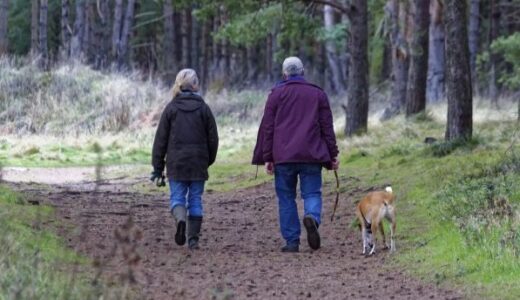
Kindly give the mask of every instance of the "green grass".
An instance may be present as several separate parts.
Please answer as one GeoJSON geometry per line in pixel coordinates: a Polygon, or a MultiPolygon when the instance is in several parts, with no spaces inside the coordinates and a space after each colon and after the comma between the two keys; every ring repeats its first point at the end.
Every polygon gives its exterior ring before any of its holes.
{"type": "Polygon", "coordinates": [[[150,162],[150,150],[148,145],[140,144],[132,144],[125,147],[119,146],[117,141],[111,142],[107,144],[103,143],[100,147],[100,142],[95,139],[91,139],[80,145],[70,142],[53,141],[48,143],[44,141],[39,141],[35,143],[22,144],[16,139],[4,139],[0,141],[0,158],[5,166],[42,167],[62,167],[104,165],[139,164],[150,162]]]}
{"type": "Polygon", "coordinates": [[[73,268],[74,263],[85,264],[86,261],[64,246],[63,242],[51,232],[43,228],[43,224],[48,224],[54,217],[51,208],[44,206],[34,206],[27,203],[17,194],[0,185],[0,299],[82,299],[94,294],[92,289],[81,275],[77,275],[73,281],[70,272],[73,268]]]}
{"type": "Polygon", "coordinates": [[[21,195],[10,190],[5,185],[0,185],[0,300],[11,299],[134,299],[138,292],[126,283],[120,282],[113,279],[109,282],[104,276],[93,285],[94,274],[100,271],[90,260],[79,255],[65,245],[64,241],[56,235],[54,226],[63,220],[57,220],[52,207],[41,205],[34,205],[26,201],[21,195]]]}
{"type": "Polygon", "coordinates": [[[352,141],[349,151],[342,156],[343,166],[340,173],[358,177],[365,186],[391,184],[397,194],[398,226],[398,253],[393,262],[408,270],[414,276],[449,287],[461,288],[469,298],[516,299],[520,298],[520,261],[519,257],[520,239],[518,235],[520,227],[520,181],[519,162],[510,163],[508,168],[501,167],[513,157],[518,156],[518,147],[514,147],[514,133],[518,123],[484,124],[476,126],[477,138],[465,144],[460,142],[429,145],[420,143],[424,136],[440,136],[442,128],[427,120],[411,123],[417,132],[417,136],[400,134],[400,138],[394,139],[391,133],[400,130],[397,123],[390,123],[378,133],[371,133],[379,136],[379,145],[375,145],[366,140],[352,141]],[[487,183],[495,186],[496,198],[504,198],[512,211],[512,217],[495,216],[497,212],[486,205],[486,195],[481,193],[487,183]]]}

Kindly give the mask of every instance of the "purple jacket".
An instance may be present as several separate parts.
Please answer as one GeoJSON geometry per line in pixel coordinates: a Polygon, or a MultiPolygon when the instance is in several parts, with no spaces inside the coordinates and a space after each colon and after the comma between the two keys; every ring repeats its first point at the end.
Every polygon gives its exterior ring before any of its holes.
{"type": "Polygon", "coordinates": [[[256,146],[254,151],[252,163],[256,165],[260,165],[266,162],[283,163],[323,163],[325,167],[330,168],[332,159],[338,156],[338,149],[334,132],[332,115],[327,95],[321,88],[306,81],[302,78],[292,78],[274,87],[269,96],[265,107],[264,114],[258,133],[256,146]]]}

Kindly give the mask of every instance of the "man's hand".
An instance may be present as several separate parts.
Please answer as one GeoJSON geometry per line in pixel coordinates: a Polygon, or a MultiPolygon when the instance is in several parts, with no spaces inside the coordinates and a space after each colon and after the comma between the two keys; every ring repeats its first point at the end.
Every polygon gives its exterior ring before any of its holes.
{"type": "Polygon", "coordinates": [[[159,187],[165,186],[166,185],[165,181],[165,177],[163,173],[164,172],[157,171],[153,171],[151,174],[150,180],[155,183],[159,187]]]}
{"type": "Polygon", "coordinates": [[[274,173],[274,163],[272,162],[266,162],[265,165],[265,169],[267,174],[269,175],[273,175],[274,173]]]}
{"type": "Polygon", "coordinates": [[[332,168],[333,170],[337,170],[339,169],[339,165],[340,163],[338,159],[336,158],[335,157],[332,161],[332,168]]]}

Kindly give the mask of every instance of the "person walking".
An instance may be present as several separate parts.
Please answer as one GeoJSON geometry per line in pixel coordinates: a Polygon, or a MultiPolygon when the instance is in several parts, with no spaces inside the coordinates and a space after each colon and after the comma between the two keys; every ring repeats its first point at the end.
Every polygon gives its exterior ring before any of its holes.
{"type": "Polygon", "coordinates": [[[282,252],[299,252],[301,228],[295,199],[298,178],[300,182],[300,189],[304,204],[304,213],[303,224],[307,232],[307,238],[310,248],[315,250],[320,248],[320,237],[318,228],[321,223],[322,197],[321,191],[322,185],[322,167],[337,170],[339,166],[337,158],[339,153],[334,132],[332,114],[326,93],[319,87],[306,81],[304,77],[304,69],[301,60],[296,57],[289,57],[284,60],[282,67],[284,81],[279,82],[271,91],[266,103],[262,120],[258,133],[252,163],[256,165],[265,165],[266,171],[270,175],[274,174],[274,184],[279,206],[279,218],[281,233],[287,244],[281,248],[282,252]]]}
{"type": "Polygon", "coordinates": [[[186,229],[189,249],[198,249],[199,234],[201,229],[203,214],[202,196],[204,189],[205,182],[208,178],[208,168],[215,162],[219,141],[217,127],[214,117],[209,107],[198,93],[199,87],[199,80],[195,71],[191,69],[183,69],[177,74],[173,90],[173,100],[167,105],[162,114],[155,136],[152,153],[152,162],[153,170],[151,180],[161,185],[161,179],[164,186],[164,169],[166,165],[170,191],[170,211],[176,222],[175,242],[179,245],[184,245],[186,241],[186,229]]]}

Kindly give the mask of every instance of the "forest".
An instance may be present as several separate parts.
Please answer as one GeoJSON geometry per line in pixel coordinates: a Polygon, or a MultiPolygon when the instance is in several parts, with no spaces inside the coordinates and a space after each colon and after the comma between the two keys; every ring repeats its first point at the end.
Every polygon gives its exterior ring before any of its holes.
{"type": "Polygon", "coordinates": [[[518,299],[520,295],[520,73],[520,0],[0,0],[0,299],[358,299],[365,298],[418,299],[518,299]],[[319,227],[323,247],[316,251],[305,249],[293,256],[279,253],[278,207],[272,177],[250,163],[268,95],[282,78],[282,61],[291,55],[302,59],[305,79],[321,87],[328,95],[339,152],[337,173],[322,170],[323,222],[319,227]],[[172,98],[172,87],[179,70],[193,68],[200,79],[201,94],[216,119],[220,141],[216,162],[211,166],[203,197],[205,213],[199,251],[178,247],[173,241],[175,226],[168,208],[169,189],[150,184],[152,145],[161,114],[172,98]],[[373,256],[362,256],[355,211],[357,203],[368,193],[391,185],[397,198],[397,252],[382,251],[373,256]]]}
{"type": "Polygon", "coordinates": [[[202,86],[206,89],[265,87],[277,80],[281,71],[281,62],[286,56],[297,55],[305,61],[308,78],[332,93],[350,95],[345,107],[347,114],[347,135],[365,130],[370,90],[389,90],[385,119],[402,111],[408,116],[424,111],[427,102],[434,103],[450,97],[469,103],[471,96],[467,90],[470,84],[472,94],[486,97],[496,106],[501,95],[515,97],[520,83],[518,51],[520,18],[518,14],[520,2],[513,0],[470,1],[466,4],[438,0],[426,1],[327,1],[106,1],[15,1],[3,0],[0,13],[0,53],[29,57],[43,69],[71,61],[81,62],[97,70],[138,70],[143,76],[161,79],[169,85],[179,69],[192,66],[200,74],[202,86]],[[453,67],[470,76],[464,83],[450,80],[456,76],[453,67]],[[469,66],[460,66],[465,56],[469,56],[469,66]]]}

